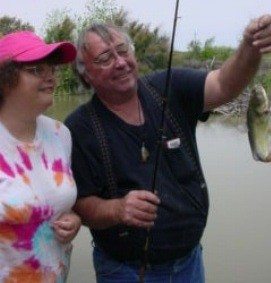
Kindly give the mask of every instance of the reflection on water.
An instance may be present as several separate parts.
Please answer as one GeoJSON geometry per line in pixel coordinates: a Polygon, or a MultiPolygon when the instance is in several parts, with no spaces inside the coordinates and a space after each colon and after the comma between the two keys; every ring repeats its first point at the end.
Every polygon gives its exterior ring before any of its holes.
{"type": "MultiPolygon", "coordinates": [[[[200,124],[197,131],[198,141],[202,164],[209,187],[210,203],[210,210],[209,219],[203,240],[206,274],[206,283],[271,283],[271,276],[269,264],[271,260],[271,246],[269,237],[271,230],[270,226],[271,220],[271,208],[270,204],[271,194],[270,176],[271,164],[258,163],[252,159],[245,126],[229,126],[213,120],[210,124],[200,124]]],[[[91,257],[91,240],[87,229],[83,227],[74,242],[74,247],[68,283],[95,283],[91,257]]],[[[87,99],[72,97],[69,102],[59,99],[52,114],[60,119],[66,116],[66,112],[71,110],[87,99]]]]}

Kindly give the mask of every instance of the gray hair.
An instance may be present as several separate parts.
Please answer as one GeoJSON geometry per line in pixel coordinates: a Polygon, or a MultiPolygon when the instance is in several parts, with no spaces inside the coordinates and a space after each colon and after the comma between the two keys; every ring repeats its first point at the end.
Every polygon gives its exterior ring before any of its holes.
{"type": "Polygon", "coordinates": [[[94,33],[98,35],[98,36],[102,38],[102,40],[108,43],[113,40],[112,35],[112,30],[117,32],[117,33],[121,34],[130,46],[133,52],[134,52],[134,45],[130,37],[127,32],[123,27],[119,27],[111,24],[103,23],[93,23],[82,31],[79,36],[78,38],[77,47],[77,56],[75,62],[76,71],[84,86],[89,88],[91,86],[85,81],[84,76],[87,73],[85,63],[83,57],[83,53],[86,52],[91,45],[91,42],[87,41],[86,40],[86,35],[89,33],[94,33]]]}

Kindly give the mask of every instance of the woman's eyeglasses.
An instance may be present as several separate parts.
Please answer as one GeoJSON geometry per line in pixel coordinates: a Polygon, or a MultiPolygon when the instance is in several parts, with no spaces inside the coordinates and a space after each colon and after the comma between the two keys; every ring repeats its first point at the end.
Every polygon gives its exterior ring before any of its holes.
{"type": "Polygon", "coordinates": [[[39,65],[24,66],[23,65],[22,70],[36,77],[45,79],[46,77],[47,79],[48,75],[55,75],[56,71],[57,71],[57,67],[55,65],[43,64],[37,64],[39,65]]]}

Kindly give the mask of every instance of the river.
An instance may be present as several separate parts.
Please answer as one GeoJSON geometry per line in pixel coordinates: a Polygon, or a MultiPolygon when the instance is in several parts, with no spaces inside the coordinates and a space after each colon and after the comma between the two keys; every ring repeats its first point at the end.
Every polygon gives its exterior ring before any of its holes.
{"type": "MultiPolygon", "coordinates": [[[[206,283],[271,283],[270,265],[271,257],[270,229],[271,217],[271,184],[269,184],[271,168],[270,164],[266,164],[254,161],[250,151],[246,130],[244,126],[230,126],[219,121],[214,121],[210,123],[199,124],[197,131],[198,143],[202,164],[209,188],[210,208],[208,223],[202,240],[206,273],[206,283]]],[[[74,241],[74,246],[68,283],[94,283],[95,279],[91,257],[91,240],[88,230],[83,227],[74,241]]],[[[54,109],[49,114],[61,119],[70,111],[86,99],[72,97],[66,106],[67,101],[59,99],[54,109]]]]}

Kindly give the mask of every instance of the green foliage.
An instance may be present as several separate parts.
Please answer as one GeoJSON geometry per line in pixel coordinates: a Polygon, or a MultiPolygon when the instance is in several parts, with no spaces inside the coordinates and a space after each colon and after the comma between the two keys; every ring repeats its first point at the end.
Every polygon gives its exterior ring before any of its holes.
{"type": "Polygon", "coordinates": [[[200,59],[200,57],[202,50],[201,46],[201,42],[196,39],[192,40],[188,45],[188,54],[187,52],[188,58],[190,58],[200,59]]]}
{"type": "MultiPolygon", "coordinates": [[[[76,27],[76,25],[69,15],[67,10],[53,10],[47,17],[45,27],[45,41],[49,43],[60,41],[69,41],[74,42],[74,34],[76,27]]],[[[72,65],[65,65],[60,67],[58,74],[58,85],[55,93],[63,93],[70,94],[76,92],[79,82],[72,69],[72,65]]]]}
{"type": "Polygon", "coordinates": [[[75,74],[71,65],[65,65],[61,66],[58,72],[57,79],[58,84],[57,85],[56,93],[59,94],[75,94],[79,85],[79,82],[77,77],[75,74]]]}
{"type": "Polygon", "coordinates": [[[254,80],[254,83],[258,83],[262,84],[264,88],[265,88],[267,92],[271,92],[271,72],[266,72],[256,76],[254,80]]]}
{"type": "Polygon", "coordinates": [[[61,11],[62,10],[57,10],[53,11],[47,16],[45,28],[45,41],[49,43],[55,42],[58,41],[73,41],[74,37],[73,33],[76,27],[75,23],[74,22],[69,16],[65,10],[61,11]]]}
{"type": "Polygon", "coordinates": [[[128,18],[128,13],[121,9],[119,11],[113,14],[113,21],[115,25],[125,28],[130,36],[134,44],[136,57],[139,63],[139,70],[141,74],[144,74],[154,70],[165,68],[167,63],[169,45],[169,41],[168,37],[164,35],[160,35],[160,31],[158,27],[153,30],[148,25],[140,23],[137,21],[130,21],[128,18]]]}
{"type": "Polygon", "coordinates": [[[85,21],[93,22],[94,21],[100,22],[105,21],[112,20],[114,13],[116,13],[117,9],[116,5],[114,0],[96,0],[94,1],[88,2],[85,7],[86,7],[87,14],[85,16],[85,21]]]}
{"type": "Polygon", "coordinates": [[[114,0],[91,0],[93,1],[88,1],[85,6],[85,11],[83,15],[75,15],[75,19],[77,35],[85,28],[91,24],[91,23],[98,22],[105,22],[112,21],[114,13],[117,13],[118,9],[117,8],[114,0]]]}
{"type": "Polygon", "coordinates": [[[186,52],[176,51],[173,52],[172,65],[176,67],[183,66],[187,56],[186,57],[186,52]]]}
{"type": "Polygon", "coordinates": [[[271,54],[265,54],[262,59],[259,69],[256,76],[254,78],[253,82],[251,82],[251,86],[252,85],[259,83],[262,84],[268,93],[271,93],[271,54]]]}
{"type": "Polygon", "coordinates": [[[195,39],[190,42],[188,46],[187,59],[193,59],[201,61],[205,61],[214,59],[220,61],[225,61],[234,51],[234,49],[229,47],[223,46],[214,46],[214,44],[215,38],[213,37],[208,39],[207,39],[203,45],[199,40],[195,39]]]}
{"type": "MultiPolygon", "coordinates": [[[[113,0],[96,0],[87,2],[85,8],[86,10],[84,14],[79,16],[75,15],[71,16],[70,11],[66,9],[60,10],[54,10],[48,14],[46,21],[44,30],[46,42],[67,41],[76,42],[79,32],[84,28],[91,22],[112,19],[112,12],[114,9],[113,0]]],[[[58,75],[58,86],[55,93],[61,93],[72,94],[77,93],[78,88],[80,88],[80,83],[78,79],[73,70],[73,66],[69,65],[65,65],[60,68],[58,75]]]]}
{"type": "MultiPolygon", "coordinates": [[[[77,15],[71,16],[69,10],[56,10],[51,12],[47,17],[45,27],[45,41],[50,42],[61,41],[66,40],[76,42],[78,35],[82,29],[95,22],[110,22],[122,27],[127,31],[134,43],[135,47],[136,56],[138,60],[140,73],[147,73],[154,70],[166,67],[168,55],[167,54],[169,43],[168,37],[161,35],[158,27],[153,30],[152,31],[148,25],[142,24],[137,21],[130,21],[128,18],[128,14],[122,8],[118,9],[115,4],[115,0],[96,0],[87,2],[85,12],[83,15],[77,15]]],[[[80,84],[71,67],[69,66],[63,66],[59,72],[59,84],[57,89],[57,93],[71,93],[76,92],[80,84]]]]}
{"type": "Polygon", "coordinates": [[[0,17],[0,37],[9,33],[12,32],[20,30],[27,30],[34,31],[34,27],[32,27],[29,23],[25,23],[20,20],[22,19],[17,19],[16,17],[12,17],[5,15],[7,16],[0,17]]]}

